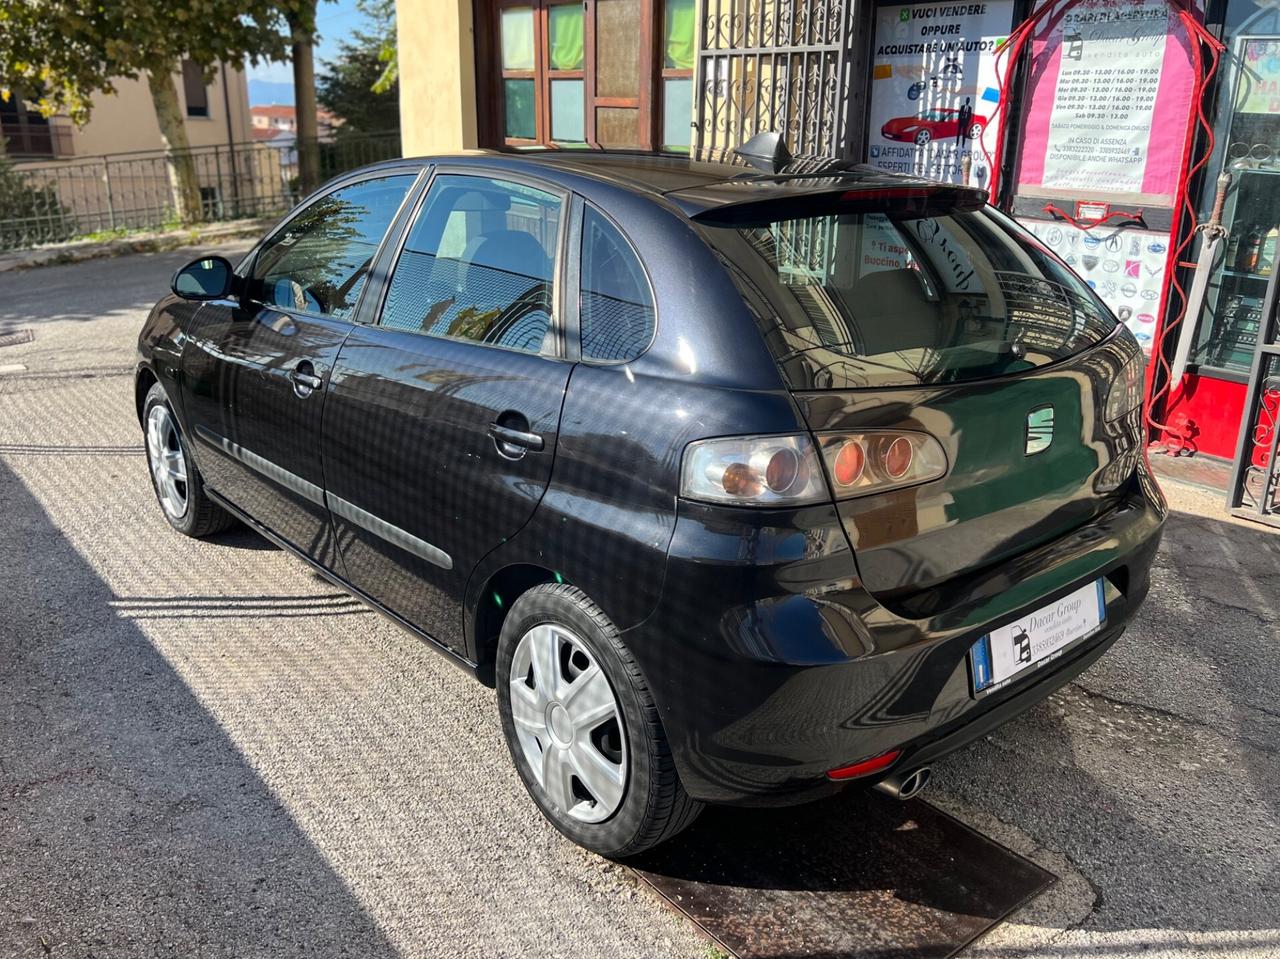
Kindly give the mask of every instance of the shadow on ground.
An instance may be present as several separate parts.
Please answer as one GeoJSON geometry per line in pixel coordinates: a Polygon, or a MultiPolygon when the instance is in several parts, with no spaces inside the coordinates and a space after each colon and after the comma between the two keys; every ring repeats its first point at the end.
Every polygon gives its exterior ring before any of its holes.
{"type": "MultiPolygon", "coordinates": [[[[119,258],[109,258],[16,271],[0,274],[0,333],[19,328],[37,327],[46,320],[96,321],[137,310],[147,310],[168,292],[171,274],[197,256],[198,248],[182,248],[178,250],[119,258]]],[[[250,241],[239,240],[225,244],[199,248],[225,256],[235,263],[250,246],[250,241]]]]}
{"type": "MultiPolygon", "coordinates": [[[[0,580],[4,585],[0,643],[0,953],[17,956],[75,955],[271,956],[300,953],[330,956],[390,957],[397,953],[190,690],[131,621],[115,612],[119,604],[191,605],[196,597],[152,599],[114,596],[54,525],[18,478],[0,459],[0,513],[5,516],[6,540],[0,554],[0,580]]],[[[308,597],[304,603],[347,603],[346,598],[308,597]]],[[[273,596],[267,606],[290,607],[273,596]]]]}

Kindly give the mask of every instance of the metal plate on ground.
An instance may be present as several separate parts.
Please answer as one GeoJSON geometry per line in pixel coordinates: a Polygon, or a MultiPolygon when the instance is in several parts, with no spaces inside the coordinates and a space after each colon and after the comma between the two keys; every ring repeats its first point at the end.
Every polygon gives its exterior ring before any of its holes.
{"type": "Polygon", "coordinates": [[[852,790],[828,800],[784,810],[709,808],[688,831],[630,865],[665,898],[739,959],[762,957],[857,957],[861,959],[939,959],[954,955],[1057,879],[1050,873],[920,800],[901,802],[878,794],[852,790]]]}
{"type": "Polygon", "coordinates": [[[19,329],[8,333],[0,333],[0,348],[19,345],[34,341],[34,332],[30,329],[19,329]]]}

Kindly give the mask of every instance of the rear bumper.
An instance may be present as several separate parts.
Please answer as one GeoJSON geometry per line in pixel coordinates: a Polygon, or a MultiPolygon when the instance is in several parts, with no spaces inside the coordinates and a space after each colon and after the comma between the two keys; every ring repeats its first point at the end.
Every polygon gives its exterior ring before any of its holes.
{"type": "Polygon", "coordinates": [[[884,608],[863,586],[834,508],[821,507],[791,512],[726,511],[683,504],[671,548],[664,592],[652,617],[624,634],[654,692],[682,779],[690,794],[705,802],[783,805],[815,798],[838,787],[826,780],[825,771],[897,748],[904,752],[895,769],[922,765],[968,743],[1047,697],[1094,662],[1119,637],[1145,597],[1166,512],[1160,493],[1144,477],[1115,509],[1059,540],[1030,551],[1005,567],[985,571],[968,582],[970,601],[911,620],[884,608]],[[1107,618],[1104,627],[1007,687],[977,698],[972,692],[967,650],[983,634],[1098,577],[1105,577],[1107,618]]]}

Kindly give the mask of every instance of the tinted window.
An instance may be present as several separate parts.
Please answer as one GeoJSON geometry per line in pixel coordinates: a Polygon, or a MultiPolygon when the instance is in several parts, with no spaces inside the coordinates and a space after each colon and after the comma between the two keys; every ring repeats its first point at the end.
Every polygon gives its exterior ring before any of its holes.
{"type": "Polygon", "coordinates": [[[353,313],[374,255],[415,177],[411,174],[362,181],[319,198],[289,222],[283,230],[266,241],[255,260],[253,272],[253,298],[266,305],[345,318],[353,313]]]}
{"type": "Polygon", "coordinates": [[[426,204],[413,225],[393,274],[381,322],[385,326],[533,352],[541,351],[550,326],[555,255],[561,211],[560,198],[520,184],[480,177],[443,175],[436,177],[426,204]]]}
{"type": "MultiPolygon", "coordinates": [[[[1102,340],[1117,322],[1089,288],[1020,226],[991,208],[946,211],[935,209],[912,212],[845,212],[714,226],[707,231],[755,315],[790,385],[797,390],[948,383],[1010,374],[1056,362],[1102,340]]],[[[836,204],[848,208],[868,201],[836,204]]]]}
{"type": "Polygon", "coordinates": [[[608,220],[595,210],[587,207],[583,222],[580,314],[582,354],[585,358],[597,360],[625,360],[635,358],[647,348],[654,332],[654,309],[645,275],[630,246],[608,220]]]}

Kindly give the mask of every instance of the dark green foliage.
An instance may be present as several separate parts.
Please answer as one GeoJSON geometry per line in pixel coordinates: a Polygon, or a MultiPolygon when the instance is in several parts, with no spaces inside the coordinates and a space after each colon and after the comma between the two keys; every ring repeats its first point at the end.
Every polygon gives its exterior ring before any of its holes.
{"type": "Polygon", "coordinates": [[[317,79],[317,98],[321,104],[346,122],[337,130],[339,136],[367,133],[380,133],[399,130],[399,109],[398,81],[393,79],[385,91],[375,93],[374,88],[385,73],[387,65],[382,58],[383,42],[381,38],[358,32],[340,44],[338,53],[333,61],[325,63],[317,79]]]}
{"type": "Polygon", "coordinates": [[[67,208],[60,203],[55,187],[26,178],[5,156],[0,155],[0,250],[23,248],[42,243],[54,242],[70,238],[74,232],[74,219],[67,208]]]}

